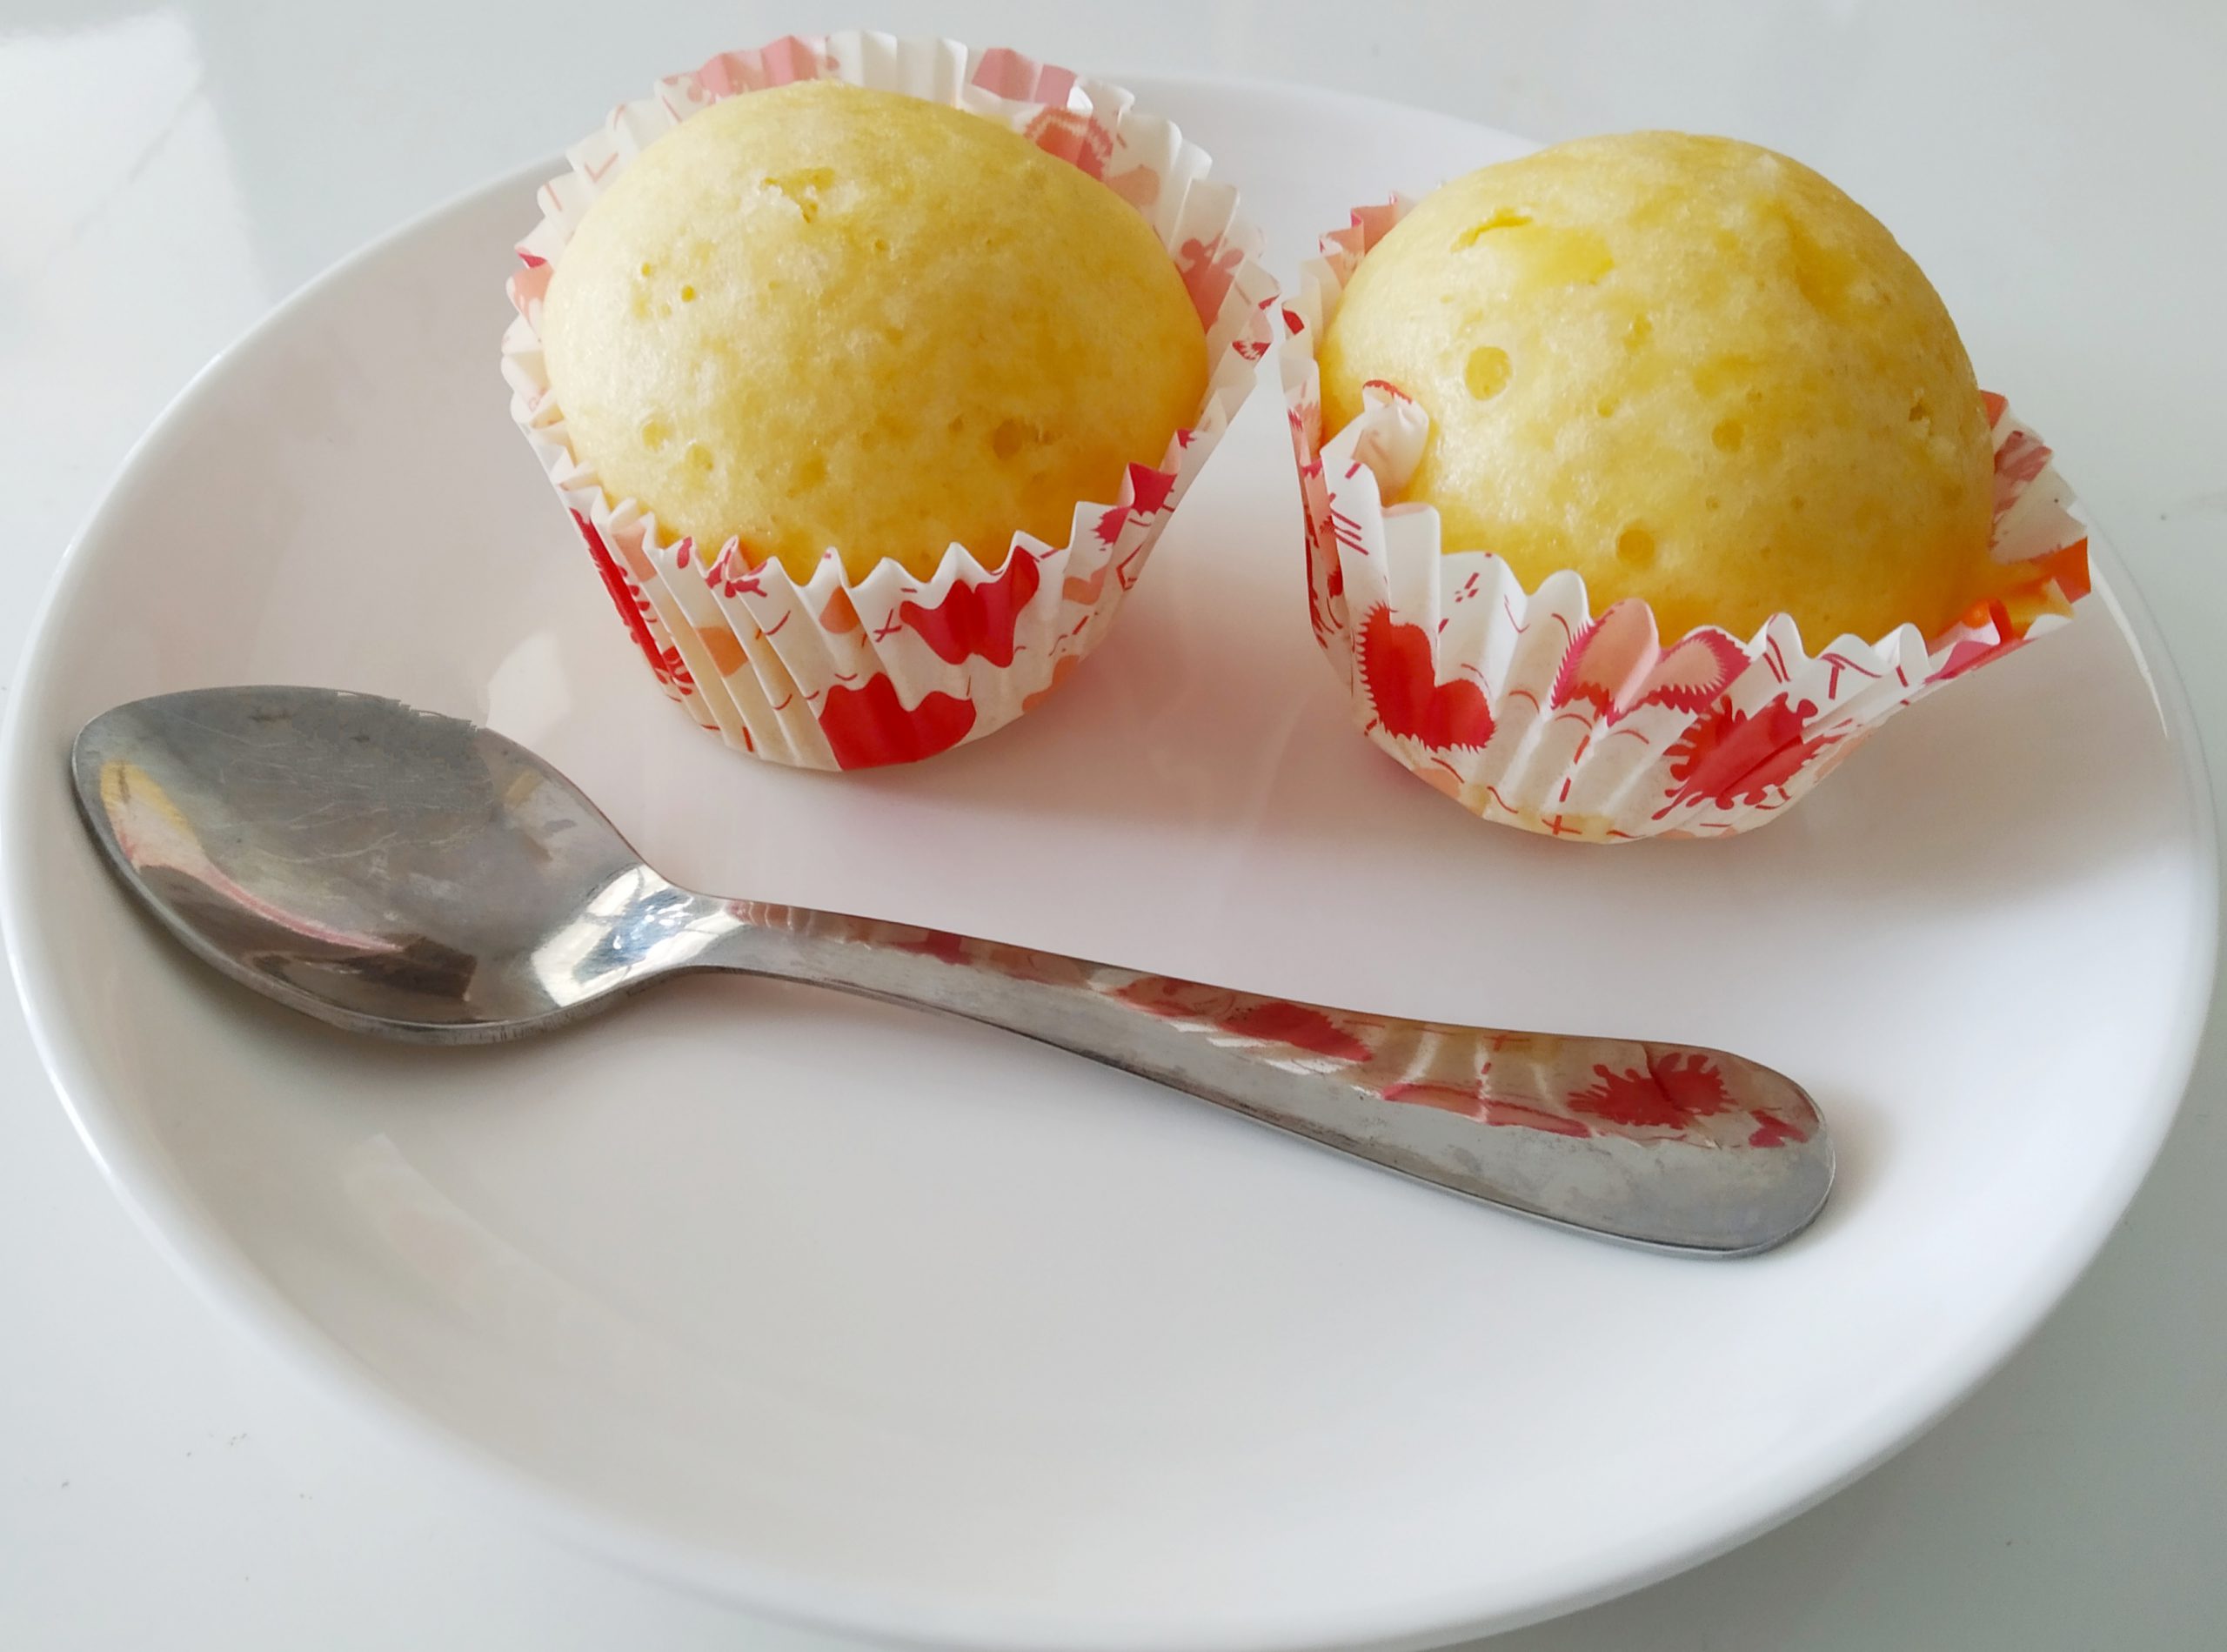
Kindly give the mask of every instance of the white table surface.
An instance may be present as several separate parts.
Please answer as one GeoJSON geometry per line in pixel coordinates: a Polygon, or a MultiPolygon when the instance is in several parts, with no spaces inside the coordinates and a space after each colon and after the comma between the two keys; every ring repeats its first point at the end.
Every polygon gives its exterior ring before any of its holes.
{"type": "MultiPolygon", "coordinates": [[[[1133,0],[1127,6],[658,3],[434,0],[258,7],[248,0],[0,0],[0,663],[17,659],[54,559],[135,437],[194,370],[287,292],[368,237],[454,193],[559,148],[615,99],[721,48],[853,23],[1004,43],[1101,72],[1214,71],[1334,85],[1434,106],[1548,139],[1642,124],[1725,131],[1780,147],[1820,167],[1886,218],[1943,290],[1981,371],[2049,435],[2158,613],[2214,750],[2227,750],[2227,656],[2210,639],[2227,614],[2227,333],[2217,311],[2227,250],[2227,7],[2201,0],[2114,15],[2067,0],[1937,6],[1924,0],[1811,0],[1783,4],[1321,4],[1313,0],[1133,0]]],[[[0,1647],[139,1649],[822,1649],[837,1643],[669,1592],[494,1520],[375,1441],[202,1306],[133,1230],[72,1135],[8,996],[0,1007],[0,1647]]],[[[2214,1020],[2189,1104],[2150,1180],[2095,1267],[2027,1349],[1929,1437],[1856,1487],[1743,1550],[1635,1596],[1493,1642],[1496,1652],[1878,1652],[2202,1649],[2227,1630],[2227,1244],[2222,1244],[2227,1044],[2214,1020]]]]}

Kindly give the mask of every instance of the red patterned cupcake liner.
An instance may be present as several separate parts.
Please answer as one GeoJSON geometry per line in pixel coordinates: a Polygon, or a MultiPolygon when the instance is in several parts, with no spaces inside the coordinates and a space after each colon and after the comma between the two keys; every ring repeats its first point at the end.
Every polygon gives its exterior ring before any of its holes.
{"type": "Polygon", "coordinates": [[[1907,624],[1874,643],[1846,636],[1810,654],[1793,619],[1780,613],[1748,640],[1705,626],[1665,645],[1648,604],[1628,599],[1594,616],[1579,574],[1557,571],[1528,594],[1503,560],[1485,552],[1441,552],[1439,513],[1425,505],[1385,504],[1413,475],[1428,434],[1428,415],[1394,391],[1366,391],[1364,412],[1325,443],[1315,342],[1362,257],[1407,212],[1400,199],[1354,211],[1349,227],[1326,236],[1281,318],[1280,366],[1305,504],[1310,612],[1318,644],[1348,690],[1362,732],[1428,783],[1479,816],[1558,837],[1603,842],[1732,835],[1769,821],[1804,795],[1894,712],[2070,619],[2089,587],[2086,530],[2045,446],[1995,395],[1986,397],[1996,456],[1992,555],[2020,572],[2009,592],[1929,639],[1907,624]]]}
{"type": "Polygon", "coordinates": [[[850,31],[723,55],[614,110],[601,129],[566,151],[571,170],[541,190],[542,222],[518,245],[522,268],[508,284],[517,316],[502,340],[512,414],[566,508],[628,630],[667,694],[732,746],[797,766],[841,770],[919,759],[993,732],[1043,699],[1104,637],[1167,521],[1248,392],[1272,339],[1277,287],[1259,263],[1259,232],[1235,216],[1235,190],[1209,178],[1210,157],[1168,122],[1137,109],[1129,93],[1004,50],[973,50],[953,42],[850,31]],[[688,539],[668,535],[636,500],[612,498],[573,451],[544,366],[538,328],[542,295],[580,216],[644,147],[720,99],[810,78],[833,78],[934,100],[1003,121],[1112,188],[1146,216],[1180,272],[1207,337],[1211,382],[1195,419],[1175,435],[1157,467],[1131,465],[1117,498],[1077,505],[1066,545],[1053,547],[1019,532],[994,569],[954,544],[926,580],[886,559],[854,581],[832,551],[803,583],[774,561],[752,565],[735,540],[707,558],[688,539]]]}

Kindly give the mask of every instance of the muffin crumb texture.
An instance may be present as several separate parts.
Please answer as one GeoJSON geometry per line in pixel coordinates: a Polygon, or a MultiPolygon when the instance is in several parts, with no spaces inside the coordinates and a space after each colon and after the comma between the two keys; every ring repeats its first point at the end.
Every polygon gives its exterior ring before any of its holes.
{"type": "Polygon", "coordinates": [[[1401,497],[1439,510],[1444,550],[1497,552],[1528,588],[1565,566],[1584,576],[1595,613],[1620,597],[1645,599],[1667,639],[1708,624],[1748,638],[1777,611],[1791,613],[1812,648],[1849,632],[1876,640],[1906,621],[1932,637],[1996,589],[1988,551],[1992,492],[1990,429],[1969,359],[1944,306],[1917,266],[1876,219],[1816,173],[1773,152],[1722,138],[1643,132],[1569,143],[1452,181],[1421,202],[1362,259],[1325,332],[1320,352],[1326,433],[1360,413],[1364,384],[1381,379],[1413,398],[1433,421],[1421,465],[1401,497]]]}
{"type": "Polygon", "coordinates": [[[548,376],[576,457],[596,468],[609,495],[636,499],[711,562],[734,536],[752,562],[777,558],[800,581],[833,546],[854,580],[889,557],[925,579],[954,541],[995,566],[1017,530],[1064,545],[1077,503],[1117,498],[1128,464],[1159,465],[1174,432],[1197,415],[1207,386],[1206,339],[1175,268],[1148,223],[1103,184],[987,117],[905,96],[819,80],[726,98],[647,147],[586,212],[552,277],[540,323],[548,376]]]}

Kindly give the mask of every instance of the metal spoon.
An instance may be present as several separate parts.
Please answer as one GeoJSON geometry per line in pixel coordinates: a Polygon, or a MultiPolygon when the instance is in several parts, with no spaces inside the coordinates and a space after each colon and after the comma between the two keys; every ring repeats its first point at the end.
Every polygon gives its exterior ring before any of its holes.
{"type": "Polygon", "coordinates": [[[121,879],[190,951],[229,976],[292,1007],[349,1030],[426,1043],[488,1043],[576,1020],[669,973],[712,968],[802,980],[968,1017],[1050,1043],[1464,1194],[1606,1236],[1678,1252],[1738,1256],[1772,1247],[1807,1226],[1828,1196],[1835,1159],[1824,1123],[1805,1093],[1776,1071],[1713,1049],[1481,1029],[1323,1008],[892,923],[690,893],[646,866],[589,799],[537,756],[489,729],[371,696],[303,687],[233,687],[169,694],[119,706],[85,726],[71,754],[76,792],[90,830],[121,879]]]}

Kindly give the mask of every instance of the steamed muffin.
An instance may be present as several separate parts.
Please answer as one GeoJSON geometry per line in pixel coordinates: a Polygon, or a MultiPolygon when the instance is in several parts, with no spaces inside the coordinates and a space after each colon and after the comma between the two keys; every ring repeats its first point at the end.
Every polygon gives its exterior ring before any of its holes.
{"type": "Polygon", "coordinates": [[[1064,545],[1078,501],[1116,498],[1127,464],[1159,465],[1173,434],[1197,415],[1208,383],[1206,339],[1176,269],[1148,223],[1104,184],[992,119],[906,96],[819,80],[732,97],[698,115],[646,148],[585,213],[549,284],[541,324],[548,378],[577,457],[595,468],[612,498],[633,498],[711,561],[733,536],[751,562],[776,558],[802,581],[833,546],[854,579],[889,558],[926,579],[954,541],[995,566],[1018,530],[1064,545]]]}
{"type": "Polygon", "coordinates": [[[1326,432],[1355,417],[1368,381],[1384,380],[1415,399],[1433,423],[1422,463],[1401,497],[1438,509],[1444,550],[1496,552],[1529,588],[1559,568],[1580,572],[1596,612],[1622,597],[1647,600],[1666,639],[1711,624],[1747,638],[1776,612],[1790,612],[1812,648],[1849,632],[1875,640],[1906,621],[1933,636],[1996,588],[1989,553],[1992,476],[1990,428],[1968,356],[1937,294],[1884,228],[1831,183],[1782,155],[1731,140],[1653,131],[1568,143],[1452,181],[1421,203],[1363,258],[1327,329],[1319,351],[1326,432]]]}

